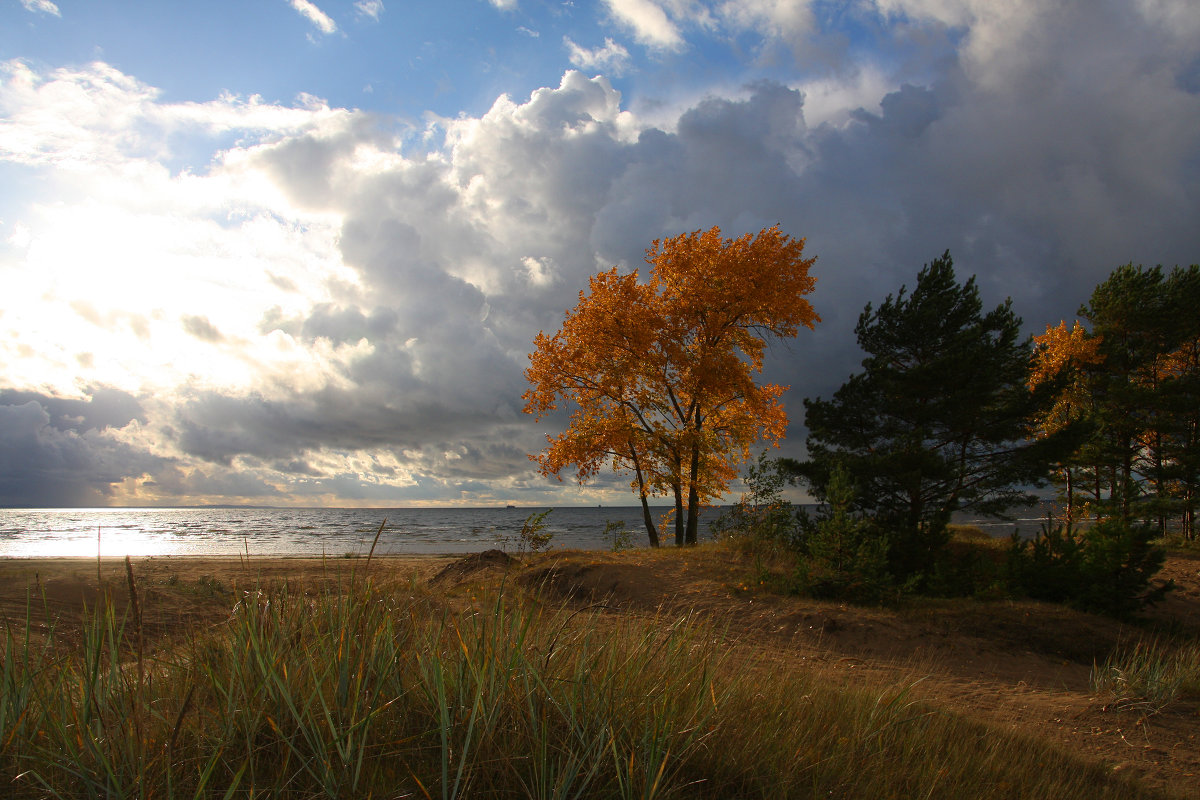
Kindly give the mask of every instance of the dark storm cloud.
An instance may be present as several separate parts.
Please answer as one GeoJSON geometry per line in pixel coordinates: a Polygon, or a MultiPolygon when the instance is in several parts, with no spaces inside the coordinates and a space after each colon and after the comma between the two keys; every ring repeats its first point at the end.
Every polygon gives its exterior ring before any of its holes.
{"type": "Polygon", "coordinates": [[[49,397],[29,392],[0,391],[0,506],[70,506],[103,504],[110,496],[114,485],[131,476],[136,476],[161,467],[164,462],[114,438],[110,433],[143,418],[141,404],[132,396],[117,389],[97,388],[85,399],[49,397]]]}
{"type": "Polygon", "coordinates": [[[136,397],[124,391],[110,387],[95,387],[88,390],[86,399],[54,397],[28,391],[0,390],[0,406],[18,406],[34,403],[41,407],[47,416],[47,423],[62,431],[73,430],[77,432],[85,432],[110,428],[122,428],[133,420],[145,422],[144,409],[136,397]]]}
{"type": "MultiPolygon", "coordinates": [[[[490,407],[477,408],[462,400],[457,411],[452,404],[422,401],[417,392],[404,394],[381,389],[387,397],[373,396],[362,387],[346,391],[327,390],[290,401],[274,401],[259,397],[235,397],[213,394],[200,395],[179,407],[175,423],[179,446],[187,453],[209,462],[229,466],[237,456],[249,456],[278,462],[301,458],[307,453],[325,448],[348,452],[362,450],[411,451],[410,458],[423,451],[439,452],[471,444],[467,452],[493,454],[475,463],[465,471],[476,476],[486,471],[498,478],[527,463],[516,449],[487,444],[493,434],[512,436],[514,431],[500,426],[505,415],[490,407]],[[500,470],[488,470],[485,465],[499,465],[500,470]],[[507,459],[496,459],[495,453],[504,453],[507,459]]],[[[305,474],[313,474],[313,468],[306,463],[305,474]]],[[[494,405],[497,398],[489,397],[486,401],[494,405]]],[[[506,427],[512,428],[512,414],[506,427]]]]}

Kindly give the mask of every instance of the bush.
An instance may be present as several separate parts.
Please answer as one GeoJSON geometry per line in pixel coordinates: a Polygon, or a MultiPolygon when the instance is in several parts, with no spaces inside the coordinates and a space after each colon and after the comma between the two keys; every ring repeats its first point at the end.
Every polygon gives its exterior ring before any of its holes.
{"type": "Polygon", "coordinates": [[[804,517],[803,558],[798,566],[797,577],[800,590],[815,597],[866,600],[878,600],[891,588],[892,582],[888,570],[889,537],[873,521],[852,513],[854,490],[847,471],[839,463],[832,471],[826,489],[827,507],[816,521],[804,517]]]}
{"type": "Polygon", "coordinates": [[[1131,524],[1118,519],[1109,519],[1098,522],[1079,533],[1060,526],[1045,526],[1033,540],[1023,542],[1014,533],[1007,560],[1009,585],[1012,590],[1032,598],[1064,603],[1080,609],[1119,617],[1131,617],[1146,606],[1157,602],[1175,586],[1171,581],[1152,586],[1153,576],[1162,568],[1166,552],[1152,544],[1156,531],[1152,526],[1131,524]]]}
{"type": "Polygon", "coordinates": [[[756,463],[749,466],[745,482],[749,490],[728,510],[712,523],[711,529],[715,536],[736,542],[758,555],[779,555],[781,551],[795,552],[800,544],[799,518],[793,505],[782,497],[783,486],[788,480],[778,461],[767,457],[764,451],[756,463]]]}

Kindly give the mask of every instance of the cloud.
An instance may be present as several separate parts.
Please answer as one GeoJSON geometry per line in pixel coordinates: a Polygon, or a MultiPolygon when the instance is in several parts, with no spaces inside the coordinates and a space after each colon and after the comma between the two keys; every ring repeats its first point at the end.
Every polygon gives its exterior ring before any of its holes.
{"type": "Polygon", "coordinates": [[[650,47],[666,50],[677,50],[684,46],[684,38],[676,22],[671,19],[664,7],[651,0],[605,0],[605,4],[614,18],[633,33],[637,41],[650,47]]]}
{"type": "MultiPolygon", "coordinates": [[[[553,331],[597,268],[643,268],[644,249],[654,238],[719,225],[730,236],[779,223],[818,256],[813,303],[825,322],[771,353],[769,378],[790,385],[791,453],[803,443],[801,397],[828,394],[859,365],[852,328],[863,305],[913,282],[919,266],[949,248],[963,277],[976,272],[986,303],[1011,295],[1030,332],[1069,315],[1118,263],[1193,263],[1200,249],[1200,93],[1189,87],[1198,54],[1137,4],[1120,9],[1068,2],[1030,27],[974,4],[880,5],[879,22],[923,41],[939,55],[902,80],[887,64],[824,73],[807,83],[758,82],[683,102],[654,125],[605,78],[573,71],[524,97],[499,96],[485,113],[430,120],[423,130],[308,98],[288,107],[232,96],[198,104],[168,103],[157,90],[105,64],[52,72],[9,61],[0,91],[0,158],[49,192],[16,208],[10,220],[19,242],[0,250],[6,302],[0,321],[0,360],[5,367],[0,448],[5,498],[33,490],[14,465],[38,464],[39,501],[219,502],[233,498],[275,503],[477,502],[514,496],[553,500],[558,487],[534,474],[526,457],[564,422],[559,416],[534,425],[521,412],[527,354],[537,330],[553,331]]],[[[623,478],[604,479],[605,501],[626,497],[623,478]]]]}
{"type": "Polygon", "coordinates": [[[201,316],[185,315],[182,320],[184,330],[193,336],[207,342],[214,343],[222,341],[225,337],[206,317],[201,316]]]}
{"type": "Polygon", "coordinates": [[[354,4],[355,11],[361,16],[368,17],[374,21],[378,21],[384,10],[384,3],[380,0],[357,0],[354,4]]]}
{"type": "Polygon", "coordinates": [[[518,0],[488,0],[495,8],[506,11],[516,10],[518,4],[518,0]]]}
{"type": "Polygon", "coordinates": [[[122,428],[134,421],[145,422],[145,411],[136,397],[126,392],[110,387],[89,387],[81,398],[55,397],[29,391],[0,390],[0,406],[23,406],[33,403],[41,408],[41,412],[46,418],[45,423],[61,431],[74,430],[78,432],[104,431],[110,428],[122,428]]]}
{"type": "Polygon", "coordinates": [[[302,15],[322,33],[326,35],[334,33],[338,30],[336,23],[310,0],[288,0],[293,9],[302,15]]]}
{"type": "MultiPolygon", "coordinates": [[[[719,0],[712,2],[697,0],[604,0],[611,18],[623,28],[632,32],[636,41],[650,48],[667,52],[677,52],[687,48],[689,40],[699,34],[706,37],[716,35],[727,40],[751,31],[759,37],[758,49],[768,48],[780,41],[798,51],[809,41],[816,28],[811,0],[719,0]]],[[[900,13],[883,9],[880,13],[900,13]]]]}
{"type": "Polygon", "coordinates": [[[35,13],[41,13],[61,17],[60,11],[56,4],[50,0],[21,0],[22,6],[28,11],[35,13]]]}
{"type": "Polygon", "coordinates": [[[236,133],[253,137],[285,135],[328,125],[340,125],[354,115],[350,111],[330,108],[314,98],[302,95],[294,108],[264,102],[258,95],[245,98],[227,94],[210,102],[165,104],[159,102],[160,91],[104,63],[39,72],[17,58],[0,64],[0,159],[23,164],[48,166],[71,172],[93,172],[117,166],[156,170],[171,154],[170,139],[236,133]]]}
{"type": "Polygon", "coordinates": [[[606,37],[604,46],[600,48],[588,49],[577,44],[568,37],[564,36],[563,41],[568,50],[568,57],[571,64],[582,69],[591,70],[598,70],[616,76],[623,75],[628,66],[630,56],[627,50],[621,45],[606,37]]]}
{"type": "Polygon", "coordinates": [[[767,36],[790,40],[810,32],[815,27],[810,3],[799,0],[731,0],[718,4],[717,16],[722,19],[725,25],[734,30],[754,30],[767,36]]]}
{"type": "Polygon", "coordinates": [[[28,392],[0,391],[0,505],[24,507],[104,505],[118,498],[121,486],[132,475],[140,475],[161,468],[165,462],[122,441],[123,429],[135,428],[145,418],[139,401],[126,393],[103,387],[89,390],[84,398],[64,398],[28,392]]]}

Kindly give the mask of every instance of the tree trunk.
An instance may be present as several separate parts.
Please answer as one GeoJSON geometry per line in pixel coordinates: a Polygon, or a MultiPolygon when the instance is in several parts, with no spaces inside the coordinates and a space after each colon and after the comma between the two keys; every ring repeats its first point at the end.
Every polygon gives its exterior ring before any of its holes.
{"type": "Polygon", "coordinates": [[[697,544],[698,540],[699,506],[698,482],[699,464],[699,447],[694,445],[692,451],[689,480],[688,501],[685,541],[687,545],[693,546],[697,544]]]}
{"type": "Polygon", "coordinates": [[[685,542],[685,535],[683,514],[684,512],[683,506],[682,489],[680,481],[677,478],[673,483],[673,489],[675,501],[675,543],[677,547],[682,547],[685,542]]]}
{"type": "Polygon", "coordinates": [[[649,509],[644,478],[636,451],[632,446],[630,451],[635,470],[639,491],[639,495],[642,508],[644,522],[647,530],[650,545],[653,549],[660,547],[660,540],[649,509]]]}
{"type": "Polygon", "coordinates": [[[1066,512],[1065,529],[1068,536],[1071,536],[1074,526],[1074,518],[1075,514],[1074,507],[1074,491],[1071,466],[1065,466],[1066,494],[1067,507],[1066,512]]]}
{"type": "Polygon", "coordinates": [[[673,470],[672,481],[672,487],[675,506],[674,526],[675,530],[675,546],[682,547],[685,541],[683,496],[682,491],[682,458],[676,449],[671,453],[673,470]]]}
{"type": "Polygon", "coordinates": [[[656,527],[655,527],[651,513],[647,501],[647,497],[643,494],[641,498],[641,503],[644,522],[646,526],[649,538],[651,548],[659,548],[661,545],[656,527]]]}

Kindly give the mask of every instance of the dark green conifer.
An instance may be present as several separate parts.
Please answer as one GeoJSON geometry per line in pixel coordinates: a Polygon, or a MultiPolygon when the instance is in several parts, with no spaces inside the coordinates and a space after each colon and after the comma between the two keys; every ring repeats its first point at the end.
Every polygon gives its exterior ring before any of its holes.
{"type": "Polygon", "coordinates": [[[1034,500],[1028,488],[1043,482],[1050,453],[1059,445],[1055,440],[1030,441],[1027,421],[1041,398],[1026,389],[1031,345],[1020,338],[1020,321],[1008,300],[985,314],[974,279],[958,284],[949,252],[922,268],[911,295],[905,287],[875,308],[868,303],[855,330],[864,353],[863,372],[853,376],[829,400],[805,399],[809,460],[796,468],[820,499],[825,495],[833,463],[842,462],[854,483],[858,506],[890,534],[890,562],[897,577],[916,576],[930,569],[945,544],[950,513],[961,509],[993,514],[1034,500]]]}

